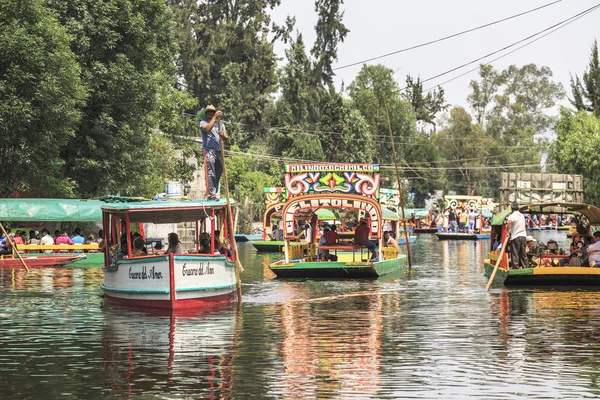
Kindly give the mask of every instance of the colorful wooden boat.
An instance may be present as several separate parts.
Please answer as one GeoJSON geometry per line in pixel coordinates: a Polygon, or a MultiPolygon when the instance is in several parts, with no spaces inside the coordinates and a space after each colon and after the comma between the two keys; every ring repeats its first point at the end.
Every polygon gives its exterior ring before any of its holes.
{"type": "Polygon", "coordinates": [[[403,268],[405,257],[397,248],[383,247],[383,228],[382,209],[378,198],[380,178],[378,165],[364,164],[337,165],[331,164],[317,165],[308,164],[304,165],[287,165],[285,177],[287,199],[281,209],[284,231],[284,259],[270,265],[271,271],[279,278],[375,278],[397,272],[403,268]],[[313,242],[291,247],[290,242],[295,233],[295,213],[310,213],[312,226],[316,226],[317,218],[315,211],[322,208],[349,210],[355,210],[367,220],[371,238],[377,240],[379,244],[378,258],[372,259],[366,248],[348,243],[318,246],[314,237],[313,242]],[[319,253],[327,252],[334,257],[319,257],[319,253]]]}
{"type": "Polygon", "coordinates": [[[236,297],[235,253],[232,251],[230,255],[220,254],[215,247],[214,231],[222,227],[221,231],[231,243],[234,239],[233,231],[228,233],[226,200],[222,199],[211,201],[146,201],[135,203],[121,203],[107,204],[102,207],[104,231],[118,249],[122,247],[121,234],[125,231],[125,237],[131,237],[131,223],[153,223],[157,224],[189,222],[196,224],[196,238],[202,225],[207,231],[201,234],[210,234],[210,248],[204,253],[150,255],[141,257],[133,257],[131,241],[127,242],[127,258],[118,259],[107,245],[105,255],[105,279],[101,286],[106,299],[130,306],[154,308],[175,309],[212,307],[216,304],[232,302],[236,297]]]}
{"type": "MultiPolygon", "coordinates": [[[[10,198],[8,199],[0,199],[0,221],[12,222],[13,224],[28,223],[65,223],[88,222],[102,222],[101,206],[106,203],[100,200],[56,199],[34,198],[10,198]]],[[[16,245],[18,250],[26,261],[27,265],[30,266],[28,261],[31,257],[31,266],[38,267],[59,265],[69,268],[85,267],[98,268],[104,266],[104,254],[99,252],[97,243],[90,245],[53,245],[49,246],[39,245],[16,245]],[[48,260],[44,261],[37,259],[52,257],[52,262],[48,260]],[[79,257],[80,253],[85,253],[85,257],[79,257]],[[44,266],[45,262],[51,263],[44,266]],[[46,254],[45,251],[52,251],[46,254]]],[[[20,261],[15,257],[16,265],[21,265],[20,261]]]]}
{"type": "Polygon", "coordinates": [[[490,233],[455,233],[439,232],[435,234],[439,240],[481,240],[490,239],[491,237],[490,233]]]}
{"type": "MultiPolygon", "coordinates": [[[[79,261],[82,261],[86,259],[86,255],[74,255],[72,254],[68,256],[53,255],[43,256],[32,256],[22,257],[28,268],[53,267],[61,267],[69,264],[73,264],[79,261]]],[[[23,264],[19,258],[11,257],[0,258],[0,268],[9,268],[22,267],[23,264]]]]}
{"type": "MultiPolygon", "coordinates": [[[[493,281],[494,285],[503,285],[507,286],[516,285],[547,286],[595,286],[600,285],[600,268],[592,268],[588,266],[560,266],[558,260],[569,256],[553,254],[544,254],[535,256],[536,267],[513,270],[509,268],[509,258],[505,253],[493,281]]],[[[540,203],[527,205],[520,207],[521,213],[538,214],[577,214],[584,215],[588,220],[591,226],[600,226],[600,208],[582,203],[540,203]]],[[[506,236],[505,218],[511,213],[510,207],[495,215],[492,220],[492,233],[501,236],[502,242],[506,236]]],[[[491,276],[498,257],[498,252],[490,250],[488,256],[484,261],[484,272],[487,279],[491,276]]]]}

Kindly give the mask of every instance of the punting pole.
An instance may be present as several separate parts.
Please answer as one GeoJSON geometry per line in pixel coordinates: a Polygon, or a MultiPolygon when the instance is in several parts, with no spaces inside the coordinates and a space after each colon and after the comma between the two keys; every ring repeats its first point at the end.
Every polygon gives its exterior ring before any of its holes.
{"type": "Polygon", "coordinates": [[[398,167],[396,154],[389,113],[385,97],[383,99],[388,124],[394,162],[399,193],[400,202],[402,213],[403,227],[407,250],[407,255],[409,270],[412,269],[411,255],[410,248],[408,233],[406,222],[404,206],[403,195],[400,176],[398,167]]]}
{"type": "MultiPolygon", "coordinates": [[[[227,210],[228,217],[227,217],[230,233],[230,238],[233,249],[233,253],[235,257],[235,269],[237,292],[238,302],[242,302],[242,296],[240,274],[243,270],[243,267],[240,261],[236,243],[232,209],[230,199],[226,166],[224,150],[224,142],[220,135],[219,136],[222,160],[223,175],[225,186],[227,210]]],[[[220,123],[220,118],[217,118],[217,127],[220,132],[221,128],[220,123]]]]}
{"type": "Polygon", "coordinates": [[[12,239],[8,234],[2,224],[0,222],[0,227],[4,235],[9,242],[10,242],[13,255],[16,253],[22,264],[25,268],[28,273],[29,269],[24,260],[18,251],[16,247],[16,245],[12,239]]]}
{"type": "Polygon", "coordinates": [[[506,234],[506,237],[502,245],[502,247],[501,251],[497,260],[493,271],[486,287],[486,291],[489,291],[490,288],[497,272],[497,270],[505,253],[510,236],[506,234]]]}

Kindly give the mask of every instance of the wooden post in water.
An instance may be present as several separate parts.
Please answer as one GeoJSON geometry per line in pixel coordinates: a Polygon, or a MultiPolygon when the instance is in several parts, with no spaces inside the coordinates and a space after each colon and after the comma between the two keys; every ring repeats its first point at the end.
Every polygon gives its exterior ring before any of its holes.
{"type": "MultiPolygon", "coordinates": [[[[219,133],[219,138],[221,151],[223,172],[228,218],[227,217],[230,232],[231,244],[235,257],[235,270],[238,302],[242,302],[242,297],[240,273],[243,271],[243,267],[239,259],[239,255],[235,238],[235,232],[232,209],[230,199],[226,166],[224,150],[224,143],[223,139],[219,133]]],[[[219,132],[221,131],[220,118],[217,118],[217,127],[219,132]]]]}
{"type": "Polygon", "coordinates": [[[13,254],[13,255],[16,253],[23,266],[24,266],[27,272],[29,272],[29,269],[24,260],[18,251],[16,247],[16,245],[12,239],[8,234],[2,224],[0,222],[0,227],[7,241],[10,243],[13,254]]]}
{"type": "Polygon", "coordinates": [[[409,267],[409,269],[412,269],[411,255],[410,248],[409,239],[406,222],[402,189],[396,154],[389,113],[385,97],[383,99],[388,124],[393,156],[399,193],[401,209],[402,211],[403,227],[407,250],[407,256],[409,267]]]}

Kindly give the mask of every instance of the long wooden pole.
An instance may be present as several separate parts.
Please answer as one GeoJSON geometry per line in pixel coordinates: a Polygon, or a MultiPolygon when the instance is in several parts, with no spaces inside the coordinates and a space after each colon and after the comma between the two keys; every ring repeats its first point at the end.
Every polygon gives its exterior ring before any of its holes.
{"type": "Polygon", "coordinates": [[[400,176],[398,167],[396,154],[389,113],[385,97],[383,98],[389,130],[390,137],[395,168],[398,187],[399,193],[400,202],[402,213],[403,227],[407,250],[407,257],[408,261],[409,269],[412,269],[411,255],[410,248],[409,239],[406,221],[405,214],[403,197],[403,193],[402,189],[400,176]]]}
{"type": "MultiPolygon", "coordinates": [[[[230,199],[227,172],[225,160],[224,145],[223,139],[219,133],[219,137],[221,152],[221,159],[223,170],[223,175],[225,186],[226,201],[228,213],[228,217],[227,217],[230,233],[230,239],[235,257],[235,270],[238,302],[242,302],[242,295],[240,274],[243,270],[243,267],[240,261],[236,243],[232,209],[230,199]]],[[[219,132],[221,131],[220,118],[217,118],[217,127],[219,132]]]]}
{"type": "Polygon", "coordinates": [[[16,253],[22,264],[29,273],[29,269],[24,260],[18,251],[16,247],[16,245],[12,239],[8,234],[2,224],[0,222],[0,227],[7,241],[11,244],[11,248],[14,256],[15,252],[16,253]]]}
{"type": "Polygon", "coordinates": [[[501,261],[505,253],[509,239],[510,237],[507,235],[502,245],[501,251],[497,260],[493,271],[486,287],[486,291],[489,291],[496,274],[501,261]]]}

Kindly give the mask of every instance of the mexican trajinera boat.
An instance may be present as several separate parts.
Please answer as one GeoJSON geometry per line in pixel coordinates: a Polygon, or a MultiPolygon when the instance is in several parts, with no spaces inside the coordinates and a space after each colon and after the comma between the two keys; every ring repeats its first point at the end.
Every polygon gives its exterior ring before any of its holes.
{"type": "Polygon", "coordinates": [[[282,213],[284,236],[284,259],[270,265],[270,269],[280,278],[374,278],[395,272],[403,267],[405,255],[401,254],[398,248],[384,247],[382,209],[378,198],[380,181],[379,166],[370,164],[308,164],[306,165],[288,165],[284,176],[286,200],[282,208],[282,213]],[[378,257],[371,260],[370,252],[363,246],[353,244],[351,240],[345,239],[336,244],[318,245],[314,234],[307,242],[300,245],[291,246],[290,241],[296,236],[296,221],[303,219],[309,221],[312,227],[316,227],[318,210],[324,208],[344,211],[355,210],[359,216],[367,221],[370,240],[378,242],[378,257]],[[327,259],[318,255],[325,252],[335,256],[327,259]]]}
{"type": "MultiPolygon", "coordinates": [[[[528,253],[530,268],[510,269],[508,254],[504,254],[493,281],[494,285],[502,285],[563,286],[567,285],[584,286],[595,286],[600,285],[600,268],[587,265],[575,266],[562,266],[561,262],[569,258],[569,254],[563,254],[549,247],[542,252],[528,253]]],[[[541,203],[527,205],[520,207],[520,212],[526,214],[570,214],[583,215],[588,219],[590,226],[600,226],[600,208],[586,204],[576,203],[541,203]]],[[[506,227],[505,222],[506,218],[511,212],[510,207],[492,217],[492,234],[503,243],[506,237],[506,227]]],[[[488,256],[484,261],[485,276],[489,278],[492,274],[500,252],[491,248],[488,256]]]]}
{"type": "Polygon", "coordinates": [[[117,203],[107,204],[102,207],[105,240],[111,240],[112,246],[106,246],[105,257],[105,278],[101,286],[107,299],[134,306],[171,309],[195,308],[199,309],[233,301],[236,297],[235,253],[231,251],[222,255],[218,250],[218,242],[215,236],[215,231],[222,227],[223,236],[231,243],[234,239],[234,233],[228,231],[226,201],[222,199],[211,201],[145,201],[134,203],[117,203]],[[132,224],[166,224],[191,223],[187,226],[195,226],[194,239],[208,245],[200,252],[192,252],[181,254],[154,254],[133,258],[131,239],[126,242],[126,257],[117,259],[114,248],[122,248],[121,237],[132,238],[132,224]]]}

